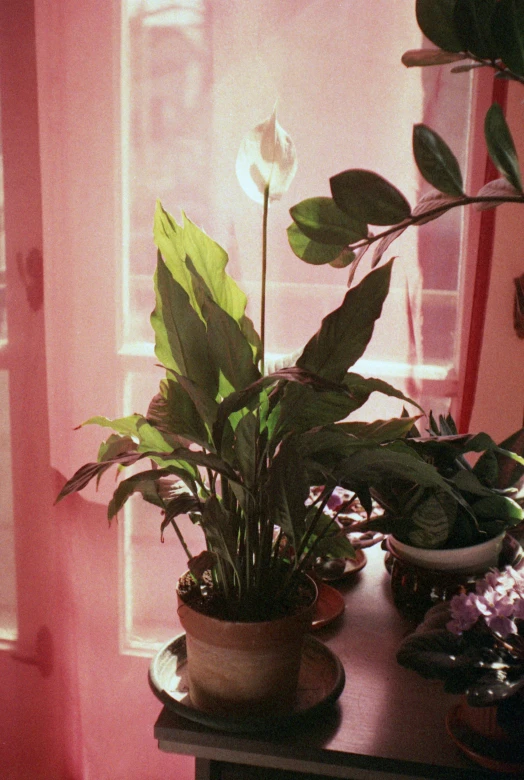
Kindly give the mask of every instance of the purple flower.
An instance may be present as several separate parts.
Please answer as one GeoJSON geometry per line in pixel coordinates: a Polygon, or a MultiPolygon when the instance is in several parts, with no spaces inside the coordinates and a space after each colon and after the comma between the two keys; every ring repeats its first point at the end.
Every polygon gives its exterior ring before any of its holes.
{"type": "Polygon", "coordinates": [[[481,614],[478,607],[476,596],[474,593],[456,595],[452,598],[450,604],[450,610],[452,619],[446,626],[449,631],[455,634],[460,634],[473,626],[477,621],[481,614]]]}

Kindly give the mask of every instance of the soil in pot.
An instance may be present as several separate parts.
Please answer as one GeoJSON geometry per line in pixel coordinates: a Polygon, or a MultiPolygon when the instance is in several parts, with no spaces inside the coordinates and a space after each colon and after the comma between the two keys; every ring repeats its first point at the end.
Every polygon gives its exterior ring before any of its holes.
{"type": "Polygon", "coordinates": [[[291,712],[296,695],[304,638],[311,625],[317,588],[311,579],[306,577],[295,602],[283,605],[282,614],[270,620],[250,621],[225,620],[217,616],[220,609],[220,598],[202,597],[187,583],[187,577],[183,577],[178,593],[179,603],[178,614],[186,635],[188,665],[189,693],[193,705],[204,712],[238,717],[245,715],[262,715],[291,712]]]}

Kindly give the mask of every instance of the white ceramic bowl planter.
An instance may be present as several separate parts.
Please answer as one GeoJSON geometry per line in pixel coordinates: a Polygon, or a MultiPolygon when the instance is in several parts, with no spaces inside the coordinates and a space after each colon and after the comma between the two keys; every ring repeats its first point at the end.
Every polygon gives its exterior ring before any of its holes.
{"type": "Polygon", "coordinates": [[[421,568],[447,572],[455,572],[461,574],[468,574],[483,573],[493,566],[497,565],[505,534],[504,532],[497,536],[482,543],[462,548],[448,549],[428,549],[415,547],[399,541],[393,536],[389,537],[388,544],[391,551],[405,561],[421,568]]]}

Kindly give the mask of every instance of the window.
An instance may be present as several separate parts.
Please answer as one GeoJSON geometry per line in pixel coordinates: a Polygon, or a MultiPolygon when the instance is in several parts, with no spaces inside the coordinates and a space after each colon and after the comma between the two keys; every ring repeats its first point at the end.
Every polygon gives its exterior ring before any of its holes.
{"type": "MultiPolygon", "coordinates": [[[[329,193],[329,176],[350,167],[373,168],[398,186],[413,204],[423,192],[411,154],[412,125],[423,120],[444,136],[465,169],[469,128],[463,120],[473,97],[469,75],[451,76],[438,69],[404,69],[399,62],[402,51],[422,44],[411,3],[385,4],[373,25],[367,25],[368,4],[362,0],[334,4],[325,0],[283,3],[271,0],[255,6],[236,0],[225,4],[194,0],[123,0],[122,53],[123,221],[124,241],[121,354],[126,366],[124,413],[143,410],[157,389],[159,376],[152,367],[153,346],[149,315],[154,305],[152,281],[157,256],[152,241],[152,217],[156,197],[178,219],[181,209],[229,251],[229,271],[248,294],[251,318],[258,322],[261,209],[244,195],[235,178],[235,158],[242,136],[271,113],[276,100],[279,120],[295,141],[299,159],[298,173],[289,193],[270,208],[267,343],[274,360],[298,350],[318,328],[321,318],[337,305],[346,291],[345,273],[328,267],[306,266],[291,253],[286,240],[289,207],[303,198],[329,193]]],[[[447,411],[456,390],[463,214],[453,213],[417,231],[407,232],[391,249],[390,255],[398,255],[391,292],[369,350],[356,368],[368,376],[379,376],[410,393],[437,413],[447,411]]],[[[159,516],[139,499],[129,506],[122,545],[126,617],[125,642],[140,648],[163,638],[166,604],[160,604],[166,571],[158,571],[159,516]]],[[[369,403],[368,418],[390,416],[400,411],[398,404],[378,397],[369,403]]],[[[172,565],[172,556],[166,554],[166,567],[172,565]]]]}

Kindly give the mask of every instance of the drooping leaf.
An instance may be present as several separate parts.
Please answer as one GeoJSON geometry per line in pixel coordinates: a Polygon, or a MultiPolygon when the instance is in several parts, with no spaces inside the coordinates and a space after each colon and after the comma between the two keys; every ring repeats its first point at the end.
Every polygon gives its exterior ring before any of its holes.
{"type": "Polygon", "coordinates": [[[437,46],[447,52],[459,52],[463,51],[462,43],[457,34],[454,21],[454,8],[457,0],[416,0],[416,16],[418,25],[426,37],[437,46]]]}
{"type": "Polygon", "coordinates": [[[499,104],[493,103],[485,116],[484,131],[489,154],[496,167],[507,179],[514,188],[522,193],[522,183],[517,155],[513,139],[501,108],[499,104]]]}
{"type": "Polygon", "coordinates": [[[367,237],[367,224],[352,219],[339,209],[332,198],[324,197],[316,197],[302,201],[290,209],[290,215],[301,231],[308,238],[319,243],[333,245],[347,245],[367,237]]]}
{"type": "Polygon", "coordinates": [[[208,448],[212,447],[206,425],[199,414],[193,401],[185,389],[176,381],[169,379],[162,383],[163,392],[159,393],[153,397],[148,409],[147,418],[157,429],[164,433],[167,440],[172,441],[173,435],[179,437],[190,440],[199,445],[208,448]]]}
{"type": "Polygon", "coordinates": [[[501,442],[496,451],[496,455],[499,467],[499,471],[495,486],[500,489],[504,489],[516,485],[524,475],[524,465],[514,458],[509,457],[507,453],[511,452],[521,457],[524,456],[524,428],[522,428],[501,442]]]}
{"type": "Polygon", "coordinates": [[[425,678],[445,680],[452,669],[463,668],[468,662],[462,656],[463,642],[461,638],[443,629],[434,629],[409,635],[402,643],[397,653],[396,657],[399,664],[415,671],[425,678]]]}
{"type": "Polygon", "coordinates": [[[333,176],[330,180],[331,191],[336,205],[354,220],[367,224],[378,225],[393,225],[401,222],[410,216],[411,210],[409,203],[401,192],[384,178],[371,171],[359,169],[351,169],[333,176]]]}
{"type": "Polygon", "coordinates": [[[141,472],[126,479],[121,481],[115,491],[108,505],[108,519],[111,520],[120,510],[129,498],[136,492],[141,493],[148,502],[164,509],[164,502],[157,492],[156,485],[157,480],[165,476],[169,476],[173,473],[167,469],[154,469],[141,472]]]}
{"type": "Polygon", "coordinates": [[[92,479],[97,477],[106,471],[113,465],[127,466],[135,463],[139,460],[146,456],[142,453],[134,452],[129,453],[127,452],[115,457],[101,462],[87,463],[75,472],[62,488],[55,501],[57,503],[70,494],[82,490],[92,479]]]}
{"type": "Polygon", "coordinates": [[[519,76],[524,76],[524,0],[498,0],[492,19],[492,34],[496,42],[498,54],[503,62],[511,71],[519,76]]]}
{"type": "Polygon", "coordinates": [[[263,203],[264,190],[268,187],[270,200],[280,199],[289,187],[295,175],[297,168],[297,156],[295,146],[291,138],[276,120],[276,107],[270,117],[253,128],[242,140],[237,157],[236,166],[236,172],[239,183],[246,194],[258,203],[263,203]]]}
{"type": "Polygon", "coordinates": [[[499,56],[496,41],[493,35],[493,16],[498,0],[456,0],[453,17],[456,32],[462,43],[462,50],[470,52],[476,56],[484,59],[495,60],[499,56]]]}
{"type": "Polygon", "coordinates": [[[416,124],[413,129],[413,150],[416,163],[422,176],[434,187],[439,191],[449,196],[461,196],[463,192],[462,176],[458,162],[452,151],[440,136],[424,124],[416,124]]]}
{"type": "Polygon", "coordinates": [[[290,247],[296,256],[308,263],[314,265],[322,265],[327,264],[337,259],[345,248],[344,244],[331,245],[317,242],[312,240],[305,235],[294,222],[287,229],[287,234],[290,247]]]}
{"type": "Polygon", "coordinates": [[[362,355],[371,338],[376,320],[380,317],[383,303],[388,293],[392,266],[392,261],[369,273],[358,285],[347,292],[342,305],[324,318],[320,329],[306,345],[298,361],[297,366],[334,382],[342,382],[348,370],[362,355]]]}
{"type": "Polygon", "coordinates": [[[415,67],[441,65],[448,64],[465,59],[466,55],[459,53],[455,53],[438,49],[419,49],[406,51],[402,56],[401,61],[407,67],[415,67]]]}

